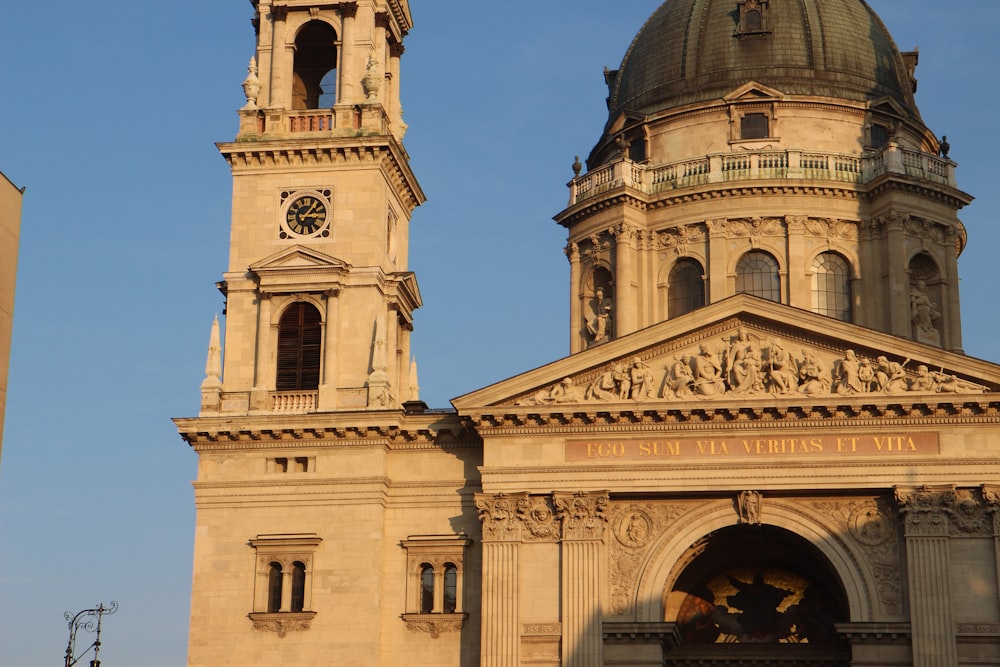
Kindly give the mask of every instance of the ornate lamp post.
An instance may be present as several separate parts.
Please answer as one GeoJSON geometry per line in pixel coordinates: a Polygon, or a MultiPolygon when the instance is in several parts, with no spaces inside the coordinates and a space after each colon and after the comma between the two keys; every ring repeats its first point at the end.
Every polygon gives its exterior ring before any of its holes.
{"type": "Polygon", "coordinates": [[[68,621],[69,631],[69,639],[66,651],[64,667],[73,667],[92,647],[94,651],[94,657],[90,662],[90,667],[100,667],[99,653],[101,644],[100,638],[103,615],[115,613],[119,604],[113,600],[107,608],[101,602],[96,608],[86,609],[72,615],[68,611],[64,613],[64,618],[68,621]],[[85,630],[95,632],[95,641],[85,649],[79,655],[74,657],[76,636],[81,628],[85,630]]]}

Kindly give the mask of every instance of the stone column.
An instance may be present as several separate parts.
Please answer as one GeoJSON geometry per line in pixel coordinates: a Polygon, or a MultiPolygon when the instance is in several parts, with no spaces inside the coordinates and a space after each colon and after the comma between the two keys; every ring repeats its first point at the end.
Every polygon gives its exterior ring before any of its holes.
{"type": "Polygon", "coordinates": [[[283,109],[289,106],[287,98],[291,92],[286,84],[291,68],[288,62],[288,50],[286,42],[286,20],[288,12],[288,6],[273,6],[270,11],[273,24],[272,35],[272,50],[270,64],[268,95],[268,108],[283,109]]]}
{"type": "Polygon", "coordinates": [[[336,396],[337,384],[337,353],[339,341],[339,289],[331,289],[326,292],[325,297],[326,310],[322,338],[323,342],[322,351],[323,356],[321,370],[321,375],[317,401],[317,409],[321,411],[328,411],[335,410],[337,406],[336,396]]]}
{"type": "Polygon", "coordinates": [[[886,244],[885,253],[888,258],[888,286],[889,323],[888,331],[895,335],[906,338],[911,338],[911,322],[909,292],[910,288],[907,267],[905,260],[907,255],[904,231],[905,221],[909,216],[892,211],[885,222],[886,228],[886,244]]]}
{"type": "Polygon", "coordinates": [[[729,294],[728,278],[729,274],[726,241],[727,219],[722,218],[706,220],[706,225],[708,240],[708,254],[705,269],[709,281],[706,297],[706,305],[722,300],[729,294]]]}
{"type": "Polygon", "coordinates": [[[339,79],[337,91],[337,104],[353,104],[357,102],[355,93],[361,77],[356,75],[354,66],[356,43],[355,30],[356,24],[357,2],[341,4],[341,9],[343,16],[340,59],[339,64],[339,79]]]}
{"type": "Polygon", "coordinates": [[[905,534],[909,588],[913,660],[913,667],[953,667],[958,664],[950,583],[949,524],[948,513],[954,503],[955,493],[951,486],[923,487],[917,488],[895,488],[896,499],[905,518],[905,534]]]}
{"type": "Polygon", "coordinates": [[[571,355],[584,349],[585,343],[581,330],[583,321],[582,306],[582,293],[580,259],[579,245],[572,241],[566,246],[565,251],[570,264],[570,341],[571,355]]]}
{"type": "Polygon", "coordinates": [[[557,514],[562,524],[562,594],[561,598],[562,616],[562,667],[602,667],[603,663],[601,554],[606,518],[605,514],[609,500],[607,492],[573,494],[553,493],[553,500],[557,514]]]}
{"type": "Polygon", "coordinates": [[[611,334],[610,338],[619,338],[637,330],[637,305],[634,298],[633,286],[636,282],[635,267],[635,241],[637,234],[637,230],[627,223],[623,222],[612,230],[615,237],[615,259],[613,312],[612,321],[615,329],[611,334]]]}
{"type": "Polygon", "coordinates": [[[994,551],[995,567],[997,572],[998,590],[998,596],[1000,596],[1000,486],[990,485],[983,485],[982,492],[988,510],[992,518],[992,524],[994,539],[994,551]]]}
{"type": "Polygon", "coordinates": [[[270,294],[258,291],[256,295],[257,305],[257,323],[256,338],[254,346],[254,375],[250,403],[250,411],[270,411],[271,407],[268,401],[268,388],[275,386],[275,377],[276,369],[271,362],[270,350],[271,346],[271,331],[272,303],[270,294]]]}
{"type": "Polygon", "coordinates": [[[946,289],[943,301],[939,306],[943,313],[941,329],[942,341],[942,347],[949,350],[962,353],[962,344],[960,301],[957,242],[957,234],[954,228],[949,228],[946,239],[948,244],[945,248],[946,263],[944,271],[946,289]]]}
{"type": "Polygon", "coordinates": [[[519,560],[522,525],[517,512],[518,504],[527,502],[528,493],[512,495],[501,494],[477,494],[475,500],[482,526],[482,597],[481,667],[520,667],[519,560]]]}
{"type": "Polygon", "coordinates": [[[786,216],[785,221],[787,232],[787,250],[786,248],[788,304],[802,309],[813,310],[812,291],[811,281],[807,279],[812,276],[812,266],[806,264],[807,249],[805,237],[806,233],[805,224],[807,220],[805,216],[786,216]]]}

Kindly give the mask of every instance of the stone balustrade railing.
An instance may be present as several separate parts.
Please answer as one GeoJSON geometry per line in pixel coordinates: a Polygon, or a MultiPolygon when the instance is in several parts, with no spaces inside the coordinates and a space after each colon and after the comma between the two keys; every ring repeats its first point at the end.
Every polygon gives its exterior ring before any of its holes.
{"type": "Polygon", "coordinates": [[[241,109],[240,131],[238,139],[242,141],[290,137],[307,133],[321,133],[331,136],[356,136],[359,132],[367,134],[385,134],[389,132],[390,121],[380,105],[341,105],[332,108],[300,110],[274,109],[241,109]]]}
{"type": "Polygon", "coordinates": [[[288,391],[284,392],[271,392],[271,401],[272,405],[271,410],[274,413],[299,414],[314,412],[316,408],[318,391],[288,391]]]}
{"type": "Polygon", "coordinates": [[[570,206],[618,187],[630,187],[650,195],[670,190],[707,184],[751,180],[816,180],[864,184],[886,173],[893,173],[956,187],[954,162],[934,155],[906,149],[894,144],[890,144],[878,152],[856,155],[805,151],[796,149],[749,151],[734,153],[721,153],[655,166],[636,163],[626,158],[601,167],[573,179],[570,184],[570,206]]]}

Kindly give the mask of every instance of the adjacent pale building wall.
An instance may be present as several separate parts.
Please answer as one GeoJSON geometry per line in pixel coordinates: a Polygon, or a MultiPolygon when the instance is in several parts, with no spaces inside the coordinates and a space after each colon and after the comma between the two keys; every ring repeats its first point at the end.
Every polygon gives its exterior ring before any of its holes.
{"type": "Polygon", "coordinates": [[[9,358],[10,354],[20,223],[23,188],[18,188],[0,171],[0,451],[2,451],[2,441],[8,381],[9,358]]]}

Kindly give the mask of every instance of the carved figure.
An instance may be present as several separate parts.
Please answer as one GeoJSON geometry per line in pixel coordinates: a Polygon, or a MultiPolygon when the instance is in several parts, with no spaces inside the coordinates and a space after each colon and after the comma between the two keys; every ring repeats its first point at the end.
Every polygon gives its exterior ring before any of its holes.
{"type": "Polygon", "coordinates": [[[694,382],[694,376],[691,369],[689,356],[684,356],[674,357],[675,360],[669,370],[669,377],[668,386],[676,398],[686,398],[692,395],[692,386],[694,382]]]}
{"type": "Polygon", "coordinates": [[[603,373],[588,386],[584,396],[585,400],[610,400],[616,398],[616,384],[612,370],[609,369],[603,373]]]}
{"type": "Polygon", "coordinates": [[[590,304],[591,308],[591,315],[586,318],[586,330],[591,335],[593,344],[604,342],[609,339],[610,333],[612,304],[611,299],[605,296],[603,288],[598,287],[590,304]]]}
{"type": "Polygon", "coordinates": [[[907,390],[907,382],[904,367],[911,360],[908,358],[901,363],[897,362],[889,362],[886,356],[880,356],[876,358],[875,380],[879,391],[885,393],[890,394],[904,392],[907,390]]]}
{"type": "Polygon", "coordinates": [[[957,376],[945,374],[942,367],[940,372],[936,372],[933,374],[937,382],[936,391],[942,393],[961,393],[965,392],[972,393],[983,393],[987,390],[983,386],[961,380],[957,376]]]}
{"type": "Polygon", "coordinates": [[[519,402],[519,404],[526,405],[547,405],[555,403],[564,403],[577,402],[581,400],[581,395],[580,388],[575,386],[572,378],[567,377],[547,390],[544,389],[539,391],[533,396],[519,402]]]}
{"type": "Polygon", "coordinates": [[[868,392],[872,391],[875,383],[875,372],[868,359],[861,359],[858,368],[858,379],[864,392],[868,392]]]}
{"type": "Polygon", "coordinates": [[[829,379],[824,374],[824,368],[820,362],[810,350],[802,349],[803,360],[800,366],[799,373],[800,380],[799,387],[799,392],[809,395],[816,395],[829,392],[830,383],[829,379]]]}
{"type": "Polygon", "coordinates": [[[721,376],[721,366],[716,360],[706,344],[702,343],[699,349],[699,353],[694,362],[695,368],[694,390],[697,394],[709,396],[725,393],[725,385],[721,376]]]}
{"type": "Polygon", "coordinates": [[[760,358],[756,348],[752,347],[737,350],[730,372],[730,389],[737,394],[756,394],[763,392],[763,383],[760,372],[761,366],[760,358]]]}
{"type": "Polygon", "coordinates": [[[639,357],[635,357],[629,372],[631,387],[631,398],[637,400],[654,397],[654,378],[649,366],[642,361],[639,357]]]}
{"type": "Polygon", "coordinates": [[[941,314],[926,293],[926,283],[920,279],[910,290],[910,301],[911,319],[916,339],[927,344],[940,345],[940,334],[933,324],[933,320],[941,318],[941,314]]]}
{"type": "Polygon", "coordinates": [[[769,348],[767,360],[765,366],[773,391],[780,394],[789,393],[796,385],[796,375],[794,367],[794,361],[789,354],[783,347],[779,339],[773,339],[769,348]]]}
{"type": "Polygon", "coordinates": [[[740,523],[751,525],[760,525],[761,521],[760,515],[762,495],[758,492],[749,490],[740,492],[737,497],[737,507],[740,523]]]}
{"type": "Polygon", "coordinates": [[[631,385],[631,377],[628,369],[623,367],[619,364],[615,364],[612,370],[612,374],[617,388],[617,399],[624,400],[629,397],[631,385]]]}
{"type": "Polygon", "coordinates": [[[910,388],[911,391],[922,392],[934,392],[938,390],[938,381],[934,374],[930,372],[926,365],[920,364],[917,368],[917,376],[913,381],[910,388]]]}
{"type": "Polygon", "coordinates": [[[839,395],[862,393],[862,384],[859,375],[860,365],[855,353],[852,349],[847,349],[843,359],[839,361],[837,372],[837,381],[835,389],[839,395]]]}

